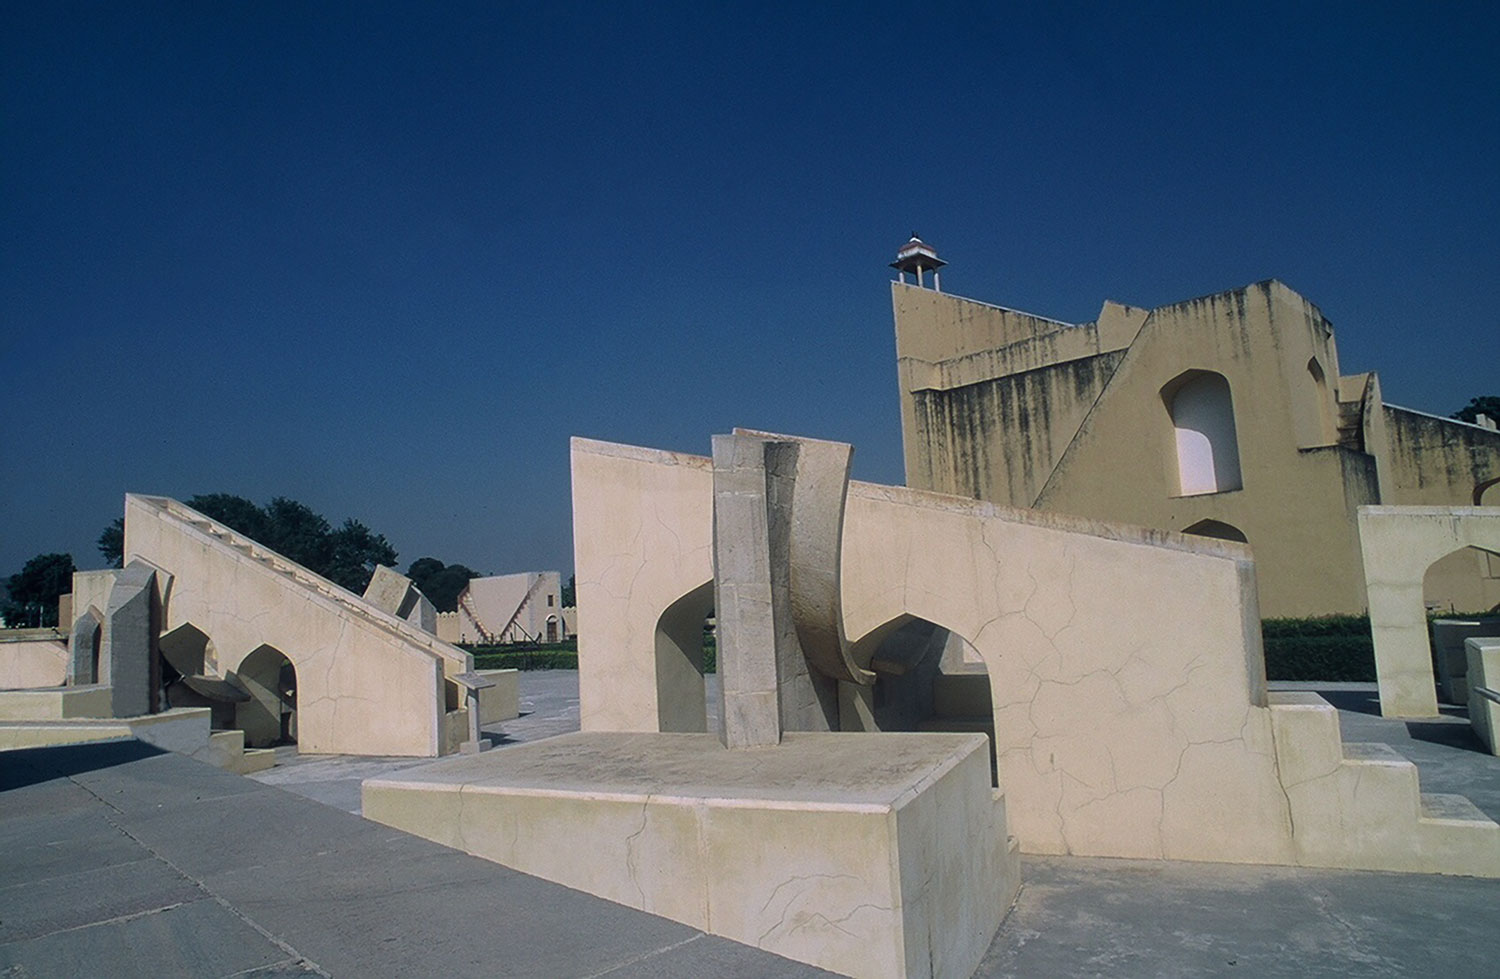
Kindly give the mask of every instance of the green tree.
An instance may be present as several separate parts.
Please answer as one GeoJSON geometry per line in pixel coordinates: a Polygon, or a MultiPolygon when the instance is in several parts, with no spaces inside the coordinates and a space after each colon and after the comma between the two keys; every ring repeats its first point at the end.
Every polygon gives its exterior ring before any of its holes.
{"type": "Polygon", "coordinates": [[[266,530],[261,542],[277,553],[327,577],[326,571],[331,567],[333,555],[332,528],[327,520],[305,505],[285,497],[275,497],[265,508],[266,530]]]}
{"type": "Polygon", "coordinates": [[[363,524],[347,518],[343,525],[328,537],[329,555],[324,576],[352,591],[362,592],[369,582],[377,565],[394,565],[399,555],[383,535],[376,534],[363,524]]]}
{"type": "Polygon", "coordinates": [[[447,565],[435,558],[425,557],[412,561],[406,574],[439,611],[451,612],[456,610],[458,597],[470,579],[479,577],[479,573],[461,564],[447,565]]]}
{"type": "Polygon", "coordinates": [[[186,505],[244,535],[263,543],[266,535],[266,514],[260,507],[248,499],[230,494],[215,493],[194,496],[185,501],[186,505]]]}
{"type": "Polygon", "coordinates": [[[1477,415],[1481,413],[1496,421],[1500,421],[1500,396],[1491,395],[1474,397],[1468,404],[1449,417],[1472,423],[1476,421],[1477,415]]]}
{"type": "Polygon", "coordinates": [[[115,518],[97,538],[97,548],[110,568],[123,568],[124,524],[124,516],[115,518]]]}
{"type": "Polygon", "coordinates": [[[58,596],[71,592],[71,577],[76,569],[70,553],[50,553],[35,556],[26,563],[20,572],[9,577],[6,582],[9,597],[4,606],[4,616],[7,626],[15,628],[53,626],[58,624],[58,596]]]}
{"type": "Polygon", "coordinates": [[[562,607],[572,607],[576,605],[576,576],[571,574],[566,583],[561,587],[560,603],[562,607]]]}
{"type": "MultiPolygon", "coordinates": [[[[386,538],[358,521],[349,518],[336,530],[328,520],[304,504],[285,497],[275,497],[263,508],[245,498],[229,494],[215,493],[193,496],[185,501],[187,506],[357,594],[367,586],[377,564],[394,565],[399,555],[386,538]]],[[[99,537],[98,546],[105,559],[119,567],[123,549],[123,518],[113,521],[99,537]]]]}

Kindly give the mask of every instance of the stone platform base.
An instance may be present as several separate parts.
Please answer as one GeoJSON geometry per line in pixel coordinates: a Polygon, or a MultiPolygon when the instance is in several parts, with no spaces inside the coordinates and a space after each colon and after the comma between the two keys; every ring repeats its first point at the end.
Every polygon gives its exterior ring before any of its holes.
{"type": "Polygon", "coordinates": [[[172,708],[156,714],[122,718],[69,717],[39,720],[0,720],[0,752],[69,744],[79,744],[135,738],[160,749],[183,754],[239,774],[247,774],[267,769],[275,765],[275,751],[270,749],[244,749],[243,732],[238,730],[214,731],[210,729],[211,711],[207,708],[172,708]]]}
{"type": "Polygon", "coordinates": [[[778,747],[729,751],[706,734],[577,733],[469,757],[452,758],[363,783],[363,813],[368,818],[531,874],[833,971],[865,977],[971,976],[1020,885],[1017,855],[1006,835],[1003,798],[991,787],[987,738],[968,734],[787,734],[778,747]]]}

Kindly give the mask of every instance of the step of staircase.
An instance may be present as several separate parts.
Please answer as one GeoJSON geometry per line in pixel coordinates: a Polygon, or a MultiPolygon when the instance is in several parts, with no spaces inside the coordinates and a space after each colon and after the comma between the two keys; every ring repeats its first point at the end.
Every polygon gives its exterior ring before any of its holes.
{"type": "Polygon", "coordinates": [[[1480,826],[1495,826],[1495,822],[1466,796],[1448,793],[1420,793],[1420,816],[1421,820],[1440,821],[1454,823],[1471,823],[1480,826]]]}
{"type": "Polygon", "coordinates": [[[1492,877],[1500,877],[1500,827],[1463,796],[1421,792],[1417,766],[1387,743],[1341,741],[1337,711],[1314,693],[1275,693],[1268,699],[1279,777],[1286,793],[1296,861],[1303,865],[1492,877]]]}

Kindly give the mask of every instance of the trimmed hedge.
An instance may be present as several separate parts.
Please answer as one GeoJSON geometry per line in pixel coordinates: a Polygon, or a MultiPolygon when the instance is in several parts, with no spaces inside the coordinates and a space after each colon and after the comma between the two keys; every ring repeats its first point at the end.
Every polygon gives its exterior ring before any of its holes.
{"type": "Polygon", "coordinates": [[[480,670],[501,669],[542,670],[576,670],[578,666],[578,655],[575,651],[545,649],[495,652],[474,652],[474,668],[480,670]]]}
{"type": "Polygon", "coordinates": [[[1341,615],[1302,619],[1267,619],[1262,622],[1267,680],[1295,681],[1340,681],[1375,682],[1376,676],[1369,617],[1341,615]]]}
{"type": "MultiPolygon", "coordinates": [[[[572,639],[561,643],[530,647],[510,645],[487,645],[459,644],[474,655],[475,669],[576,670],[578,666],[577,641],[572,639]]],[[[704,645],[704,673],[716,672],[716,646],[712,635],[706,635],[704,645]]]]}

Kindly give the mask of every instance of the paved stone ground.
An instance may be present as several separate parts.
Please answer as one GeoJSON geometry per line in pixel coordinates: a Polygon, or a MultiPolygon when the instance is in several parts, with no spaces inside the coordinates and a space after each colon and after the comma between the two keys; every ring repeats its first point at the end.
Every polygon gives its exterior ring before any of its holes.
{"type": "Polygon", "coordinates": [[[131,979],[322,976],[382,977],[491,976],[689,979],[706,976],[812,977],[827,973],[445,848],[319,803],[133,740],[4,753],[0,761],[0,976],[131,979]]]}
{"type": "MultiPolygon", "coordinates": [[[[127,742],[87,750],[125,753],[111,760],[67,761],[69,749],[45,749],[56,761],[27,763],[52,775],[19,775],[12,753],[0,773],[0,976],[64,975],[237,976],[307,975],[792,976],[816,974],[805,967],[519,874],[355,818],[359,779],[422,761],[286,756],[287,764],[247,780],[127,742]]],[[[1500,880],[1170,862],[1026,857],[1022,892],[976,976],[1169,976],[1500,975],[1500,880]]],[[[1385,741],[1419,764],[1424,791],[1461,791],[1492,816],[1500,816],[1500,760],[1481,752],[1458,711],[1439,721],[1405,722],[1379,719],[1371,686],[1316,685],[1339,708],[1346,741],[1385,741]]],[[[578,729],[576,673],[555,671],[522,674],[522,717],[491,730],[504,746],[578,729]]]]}

